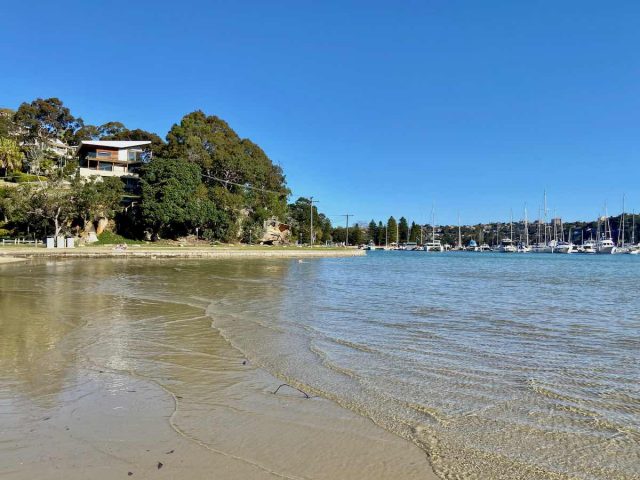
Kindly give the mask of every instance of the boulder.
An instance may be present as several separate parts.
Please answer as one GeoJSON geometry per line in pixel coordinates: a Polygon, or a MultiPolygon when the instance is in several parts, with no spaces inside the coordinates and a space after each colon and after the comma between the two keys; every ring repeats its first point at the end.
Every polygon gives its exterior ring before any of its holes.
{"type": "Polygon", "coordinates": [[[265,221],[263,225],[263,235],[260,240],[260,244],[271,245],[288,245],[290,242],[291,231],[289,225],[279,222],[274,216],[270,219],[265,221]]]}

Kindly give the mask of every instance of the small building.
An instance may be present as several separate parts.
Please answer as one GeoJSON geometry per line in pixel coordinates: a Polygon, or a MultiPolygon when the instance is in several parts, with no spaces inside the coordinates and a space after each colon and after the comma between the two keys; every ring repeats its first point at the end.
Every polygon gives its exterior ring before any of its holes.
{"type": "Polygon", "coordinates": [[[150,153],[146,147],[152,143],[148,141],[106,141],[82,141],[78,149],[80,175],[85,177],[94,176],[104,177],[109,176],[123,177],[123,179],[138,179],[137,170],[150,153]]]}

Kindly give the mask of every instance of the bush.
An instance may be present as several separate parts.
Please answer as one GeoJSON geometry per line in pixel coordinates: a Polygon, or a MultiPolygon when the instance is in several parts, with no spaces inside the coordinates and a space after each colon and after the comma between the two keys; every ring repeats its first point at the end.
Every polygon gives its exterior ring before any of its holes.
{"type": "Polygon", "coordinates": [[[93,245],[119,244],[141,244],[145,242],[129,239],[110,231],[105,231],[98,236],[98,242],[93,243],[93,245]]]}
{"type": "Polygon", "coordinates": [[[25,183],[30,182],[47,181],[47,177],[34,175],[21,172],[16,172],[8,176],[6,180],[15,183],[25,183]]]}

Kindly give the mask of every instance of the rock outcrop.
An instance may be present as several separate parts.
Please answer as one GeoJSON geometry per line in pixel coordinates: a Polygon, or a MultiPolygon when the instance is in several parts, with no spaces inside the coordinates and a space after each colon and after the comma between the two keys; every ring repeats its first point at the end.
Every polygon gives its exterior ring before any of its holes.
{"type": "Polygon", "coordinates": [[[270,219],[265,221],[263,225],[263,235],[260,240],[260,244],[265,245],[288,245],[290,242],[291,231],[289,225],[279,222],[274,216],[270,219]]]}

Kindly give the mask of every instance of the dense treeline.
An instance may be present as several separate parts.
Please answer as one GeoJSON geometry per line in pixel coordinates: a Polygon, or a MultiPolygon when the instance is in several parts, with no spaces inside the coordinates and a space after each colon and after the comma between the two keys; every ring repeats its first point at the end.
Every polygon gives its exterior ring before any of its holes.
{"type": "MultiPolygon", "coordinates": [[[[392,215],[386,222],[371,220],[368,225],[356,224],[350,227],[348,232],[350,244],[354,245],[370,243],[380,246],[413,242],[420,244],[436,239],[447,245],[456,246],[460,237],[465,247],[472,239],[479,244],[498,245],[502,239],[511,237],[511,225],[507,223],[494,223],[471,225],[447,225],[443,226],[421,225],[414,222],[409,223],[404,216],[397,220],[392,215]]],[[[547,223],[547,241],[555,238],[581,244],[583,240],[596,239],[598,228],[598,220],[588,222],[571,222],[553,225],[547,223]]],[[[622,214],[608,218],[613,240],[627,243],[640,241],[640,225],[634,214],[624,213],[624,222],[622,214]]],[[[544,224],[529,223],[526,229],[523,221],[513,222],[513,241],[518,242],[525,242],[528,234],[529,244],[545,241],[544,224]]],[[[332,230],[332,237],[335,242],[346,242],[347,231],[345,227],[337,227],[332,230]]]]}
{"type": "Polygon", "coordinates": [[[284,173],[257,144],[238,135],[224,120],[200,111],[191,112],[171,127],[164,140],[154,133],[139,129],[129,129],[122,122],[112,121],[95,127],[74,116],[57,97],[24,103],[15,111],[0,110],[0,167],[5,178],[20,182],[17,187],[0,187],[0,213],[3,219],[2,234],[42,236],[53,233],[78,233],[100,220],[109,219],[116,231],[132,238],[172,238],[193,234],[211,240],[234,242],[259,238],[265,220],[274,217],[291,225],[294,241],[309,243],[311,214],[314,220],[313,240],[316,244],[332,241],[331,222],[314,207],[311,213],[309,199],[301,198],[288,206],[287,201],[289,194],[284,173]],[[150,153],[140,171],[140,186],[133,194],[123,198],[122,186],[112,179],[105,181],[88,181],[78,176],[77,162],[73,153],[65,154],[66,145],[77,145],[84,140],[151,140],[150,153]],[[113,197],[118,198],[119,205],[113,206],[113,197]]]}

